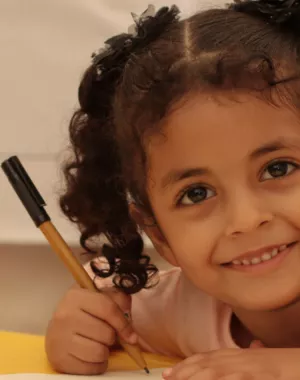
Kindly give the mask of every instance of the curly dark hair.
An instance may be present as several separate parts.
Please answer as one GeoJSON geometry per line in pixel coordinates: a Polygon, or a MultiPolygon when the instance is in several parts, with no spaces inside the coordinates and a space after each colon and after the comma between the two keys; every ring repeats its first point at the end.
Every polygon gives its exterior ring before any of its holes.
{"type": "Polygon", "coordinates": [[[250,0],[237,2],[222,9],[212,9],[198,13],[184,20],[180,20],[177,6],[161,8],[154,16],[148,16],[136,21],[136,33],[117,35],[106,42],[106,48],[93,56],[92,64],[85,72],[79,88],[80,107],[73,116],[70,123],[70,140],[73,153],[71,159],[65,165],[66,190],[60,201],[61,207],[70,220],[78,224],[81,232],[81,245],[89,251],[93,251],[89,245],[94,239],[103,236],[110,242],[102,246],[102,254],[110,264],[108,269],[99,269],[95,263],[91,264],[94,273],[101,277],[113,276],[114,284],[127,293],[134,293],[152,284],[150,280],[157,271],[147,255],[143,255],[143,242],[140,229],[130,215],[129,204],[131,200],[155,221],[146,192],[147,160],[145,149],[148,136],[158,131],[161,121],[168,116],[171,107],[189,93],[196,91],[232,94],[232,89],[252,92],[269,101],[274,101],[274,91],[279,99],[297,105],[299,99],[296,87],[288,84],[297,82],[299,75],[300,8],[299,1],[283,0],[250,0]]]}

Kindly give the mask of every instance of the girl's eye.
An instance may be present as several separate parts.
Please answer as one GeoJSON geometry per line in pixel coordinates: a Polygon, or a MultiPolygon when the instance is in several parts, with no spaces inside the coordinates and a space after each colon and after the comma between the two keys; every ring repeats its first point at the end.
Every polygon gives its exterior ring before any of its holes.
{"type": "Polygon", "coordinates": [[[183,205],[190,205],[202,202],[207,199],[215,195],[215,193],[211,190],[205,187],[201,186],[197,187],[194,187],[184,192],[183,196],[180,198],[178,204],[183,205]]]}
{"type": "Polygon", "coordinates": [[[262,180],[266,180],[283,177],[288,175],[295,171],[295,170],[299,168],[300,167],[296,164],[291,162],[283,161],[278,161],[267,166],[263,173],[262,180]]]}

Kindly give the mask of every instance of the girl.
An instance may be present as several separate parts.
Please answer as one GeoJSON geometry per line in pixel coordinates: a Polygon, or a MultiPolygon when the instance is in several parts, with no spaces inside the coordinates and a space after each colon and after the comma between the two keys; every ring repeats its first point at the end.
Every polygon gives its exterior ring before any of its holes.
{"type": "Polygon", "coordinates": [[[289,0],[243,0],[222,9],[211,9],[180,21],[177,7],[163,8],[151,16],[148,12],[136,20],[136,30],[109,39],[105,48],[95,55],[80,84],[79,93],[80,108],[71,119],[70,136],[75,158],[64,168],[68,186],[60,204],[65,214],[80,226],[82,246],[89,250],[98,237],[105,236],[110,242],[101,250],[107,264],[94,260],[89,269],[92,275],[113,280],[115,290],[95,294],[76,288],[70,290],[59,306],[49,326],[46,343],[49,360],[59,371],[81,374],[97,374],[105,371],[110,348],[114,344],[116,332],[130,342],[137,342],[143,350],[185,358],[179,365],[164,373],[164,379],[196,380],[219,379],[300,379],[300,274],[300,133],[299,116],[300,2],[289,0]],[[174,268],[158,277],[156,269],[143,254],[142,230],[148,235],[157,250],[174,268]],[[128,325],[123,313],[131,309],[133,326],[128,325]]]}

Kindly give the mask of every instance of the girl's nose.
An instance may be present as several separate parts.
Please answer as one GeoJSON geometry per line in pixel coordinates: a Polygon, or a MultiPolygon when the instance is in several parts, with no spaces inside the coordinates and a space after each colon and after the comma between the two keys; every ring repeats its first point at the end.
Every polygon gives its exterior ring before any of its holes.
{"type": "Polygon", "coordinates": [[[236,193],[234,199],[228,203],[227,209],[228,215],[226,227],[226,236],[230,236],[234,237],[244,233],[248,233],[253,231],[269,223],[273,220],[273,216],[272,212],[269,208],[264,199],[260,199],[253,195],[248,193],[246,194],[236,193]]]}

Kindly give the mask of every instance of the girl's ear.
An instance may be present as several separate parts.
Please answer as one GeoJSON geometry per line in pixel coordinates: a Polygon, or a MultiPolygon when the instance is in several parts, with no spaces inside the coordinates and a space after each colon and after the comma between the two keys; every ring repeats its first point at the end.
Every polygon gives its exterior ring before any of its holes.
{"type": "Polygon", "coordinates": [[[148,215],[135,204],[131,203],[129,206],[130,214],[132,218],[143,231],[144,231],[151,241],[156,250],[167,262],[173,266],[179,266],[175,257],[172,251],[159,226],[153,218],[148,215]]]}

